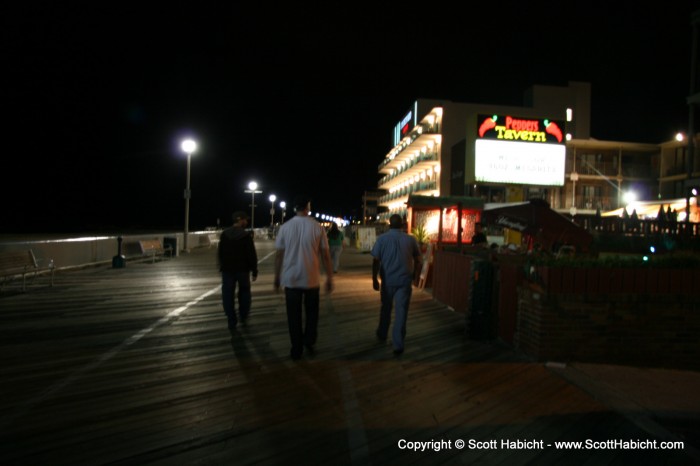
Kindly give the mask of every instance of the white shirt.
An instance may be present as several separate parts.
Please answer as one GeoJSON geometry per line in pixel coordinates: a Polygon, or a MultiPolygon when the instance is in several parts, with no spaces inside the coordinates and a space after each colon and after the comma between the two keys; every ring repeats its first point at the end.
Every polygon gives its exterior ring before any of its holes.
{"type": "Polygon", "coordinates": [[[280,276],[280,286],[291,288],[320,288],[320,263],[321,251],[328,250],[328,243],[325,230],[314,218],[297,215],[281,226],[275,241],[276,250],[282,250],[284,254],[280,276]]]}

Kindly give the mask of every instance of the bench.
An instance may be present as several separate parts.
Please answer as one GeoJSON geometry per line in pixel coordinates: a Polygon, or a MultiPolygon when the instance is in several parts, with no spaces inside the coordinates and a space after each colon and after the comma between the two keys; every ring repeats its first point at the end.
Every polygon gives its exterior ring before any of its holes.
{"type": "Polygon", "coordinates": [[[157,257],[166,257],[172,258],[172,247],[168,245],[169,246],[164,247],[162,243],[159,239],[153,239],[151,240],[140,240],[139,243],[142,255],[151,258],[154,263],[157,257]]]}
{"type": "Polygon", "coordinates": [[[211,233],[207,235],[209,244],[209,248],[214,247],[218,247],[219,239],[220,241],[219,235],[214,233],[214,234],[211,233]]]}
{"type": "Polygon", "coordinates": [[[53,287],[54,266],[53,261],[50,261],[47,266],[40,266],[32,250],[29,249],[20,251],[10,251],[0,252],[0,275],[3,279],[2,284],[16,277],[22,276],[22,291],[26,291],[26,277],[30,274],[35,277],[40,271],[50,271],[51,282],[50,283],[53,287]]]}

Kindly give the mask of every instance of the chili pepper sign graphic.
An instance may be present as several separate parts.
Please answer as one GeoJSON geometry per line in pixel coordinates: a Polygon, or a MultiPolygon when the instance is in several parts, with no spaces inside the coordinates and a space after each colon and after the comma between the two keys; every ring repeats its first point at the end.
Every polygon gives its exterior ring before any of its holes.
{"type": "Polygon", "coordinates": [[[546,127],[545,128],[546,133],[550,134],[557,138],[558,142],[562,142],[563,136],[563,134],[561,130],[557,124],[553,122],[549,122],[545,120],[546,127]]]}
{"type": "Polygon", "coordinates": [[[496,121],[497,117],[493,116],[495,117],[490,117],[485,119],[480,126],[479,129],[478,134],[479,132],[479,137],[483,137],[486,132],[496,127],[496,121]]]}

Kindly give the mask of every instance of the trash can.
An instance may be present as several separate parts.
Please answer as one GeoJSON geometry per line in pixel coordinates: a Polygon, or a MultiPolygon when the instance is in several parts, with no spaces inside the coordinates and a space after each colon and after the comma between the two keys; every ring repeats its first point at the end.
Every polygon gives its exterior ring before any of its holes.
{"type": "Polygon", "coordinates": [[[179,253],[178,242],[178,238],[176,237],[164,237],[163,242],[163,247],[167,249],[168,248],[172,249],[171,250],[171,257],[176,257],[179,253]]]}
{"type": "Polygon", "coordinates": [[[493,315],[492,308],[493,266],[489,260],[473,260],[472,267],[472,290],[470,304],[470,309],[468,315],[468,326],[469,338],[477,340],[493,339],[493,315]]]}
{"type": "Polygon", "coordinates": [[[112,258],[112,268],[122,268],[126,267],[126,257],[122,253],[122,245],[123,239],[120,235],[117,239],[118,245],[117,255],[112,258]]]}

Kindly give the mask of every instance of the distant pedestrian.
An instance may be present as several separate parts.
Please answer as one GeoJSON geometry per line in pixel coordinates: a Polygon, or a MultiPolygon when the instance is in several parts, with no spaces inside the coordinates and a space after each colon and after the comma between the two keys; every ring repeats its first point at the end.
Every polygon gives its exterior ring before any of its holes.
{"type": "Polygon", "coordinates": [[[373,257],[372,276],[374,290],[380,291],[381,303],[379,323],[376,333],[377,338],[381,341],[386,341],[391,320],[392,308],[395,302],[395,318],[392,334],[392,344],[396,355],[403,354],[408,310],[412,292],[412,283],[417,284],[422,266],[422,259],[418,243],[414,237],[404,232],[403,226],[404,222],[401,216],[395,214],[390,217],[390,230],[378,237],[371,251],[373,257]],[[378,275],[381,279],[381,288],[379,282],[378,275]]]}
{"type": "Polygon", "coordinates": [[[258,265],[256,249],[254,243],[252,233],[246,229],[248,225],[248,216],[245,212],[239,211],[233,214],[233,226],[224,230],[221,235],[218,246],[218,263],[222,278],[222,301],[225,314],[228,320],[228,329],[235,332],[239,319],[242,324],[246,324],[251,308],[251,274],[254,282],[258,277],[258,265]],[[238,290],[238,314],[235,308],[235,296],[236,286],[238,290]]]}
{"type": "Polygon", "coordinates": [[[332,267],[325,229],[314,219],[309,217],[310,207],[310,198],[301,195],[295,201],[294,205],[296,216],[282,225],[279,230],[275,243],[276,252],[275,263],[274,288],[277,293],[282,286],[285,291],[286,308],[291,345],[290,355],[292,359],[297,360],[301,358],[305,348],[312,356],[315,352],[314,346],[317,340],[317,331],[320,302],[321,262],[326,270],[326,291],[331,292],[333,287],[332,267]]]}
{"type": "Polygon", "coordinates": [[[340,257],[343,250],[344,236],[343,232],[339,229],[337,224],[333,222],[327,236],[328,236],[328,240],[333,268],[333,272],[337,274],[339,267],[340,257]]]}
{"type": "Polygon", "coordinates": [[[471,245],[477,246],[488,247],[488,243],[487,238],[483,231],[483,225],[480,223],[475,223],[475,232],[471,239],[471,245]]]}

